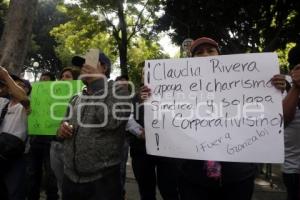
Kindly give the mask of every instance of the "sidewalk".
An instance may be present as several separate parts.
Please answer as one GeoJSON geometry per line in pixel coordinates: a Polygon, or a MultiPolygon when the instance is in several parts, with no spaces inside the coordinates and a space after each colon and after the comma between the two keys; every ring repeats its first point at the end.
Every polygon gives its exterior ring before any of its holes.
{"type": "MultiPolygon", "coordinates": [[[[254,194],[252,200],[285,200],[286,198],[286,194],[284,186],[282,180],[281,176],[280,165],[272,165],[272,179],[267,179],[265,175],[266,174],[260,174],[257,178],[255,182],[255,189],[254,194]]],[[[131,166],[131,161],[130,156],[127,163],[127,169],[126,188],[127,200],[140,200],[138,189],[138,186],[135,179],[131,166]]],[[[45,194],[46,193],[42,192],[41,197],[42,200],[46,200],[45,194]]],[[[157,191],[157,200],[162,200],[158,190],[157,191]]]]}
{"type": "MultiPolygon", "coordinates": [[[[260,174],[256,180],[255,183],[255,191],[252,200],[285,200],[286,198],[286,194],[284,186],[282,180],[281,176],[280,165],[272,165],[272,179],[268,180],[266,180],[265,174],[260,174]]],[[[138,187],[133,174],[131,166],[131,162],[132,161],[128,160],[127,167],[127,178],[126,182],[127,200],[139,200],[139,198],[138,187]]],[[[161,195],[160,197],[159,192],[157,192],[157,200],[162,200],[161,195]]]]}
{"type": "Polygon", "coordinates": [[[260,174],[257,178],[255,182],[255,190],[253,200],[285,200],[286,198],[286,193],[284,185],[281,174],[281,165],[277,164],[273,164],[272,167],[272,174],[270,178],[267,178],[265,174],[260,174]]]}
{"type": "MultiPolygon", "coordinates": [[[[131,165],[131,160],[129,155],[127,165],[126,183],[125,188],[126,186],[126,194],[127,200],[140,200],[138,188],[138,186],[133,173],[131,165]]],[[[157,198],[157,200],[162,200],[161,196],[160,195],[158,189],[156,194],[157,198]]]]}

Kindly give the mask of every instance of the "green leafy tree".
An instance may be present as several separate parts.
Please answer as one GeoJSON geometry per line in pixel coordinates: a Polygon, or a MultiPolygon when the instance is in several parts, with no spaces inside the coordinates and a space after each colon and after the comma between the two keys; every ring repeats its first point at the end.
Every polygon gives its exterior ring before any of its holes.
{"type": "Polygon", "coordinates": [[[154,24],[154,20],[156,17],[156,13],[159,9],[158,4],[160,0],[105,0],[101,1],[93,0],[80,0],[80,7],[84,8],[88,12],[93,15],[98,16],[98,20],[106,24],[107,30],[114,39],[113,43],[117,46],[119,56],[121,72],[122,75],[128,75],[128,62],[127,64],[128,54],[127,49],[130,42],[133,38],[139,36],[139,35],[150,36],[151,30],[154,24]]]}
{"type": "Polygon", "coordinates": [[[175,31],[171,35],[174,41],[179,44],[186,38],[197,38],[200,36],[211,36],[221,44],[223,53],[259,52],[272,51],[281,48],[285,48],[286,43],[299,41],[300,23],[300,17],[299,13],[300,7],[300,1],[296,0],[274,0],[270,1],[250,0],[212,0],[208,1],[200,0],[195,1],[191,0],[182,1],[176,0],[163,0],[165,13],[160,19],[157,28],[159,30],[168,30],[172,27],[175,31]]]}
{"type": "MultiPolygon", "coordinates": [[[[101,48],[112,60],[117,65],[117,57],[118,51],[115,44],[114,39],[107,31],[106,23],[98,20],[96,16],[91,15],[82,8],[77,5],[72,5],[72,7],[61,7],[61,11],[65,12],[71,19],[66,23],[58,26],[52,29],[51,34],[56,40],[58,44],[56,48],[56,53],[62,61],[64,65],[70,64],[71,57],[75,54],[81,54],[90,48],[101,48]]],[[[149,59],[162,58],[167,57],[161,51],[160,45],[156,42],[158,38],[152,37],[153,41],[140,35],[133,38],[128,46],[128,67],[130,80],[132,80],[139,87],[141,80],[140,76],[142,68],[142,64],[144,60],[149,59]]]]}
{"type": "Polygon", "coordinates": [[[292,48],[296,46],[296,44],[294,43],[288,43],[284,49],[280,49],[276,50],[276,54],[277,53],[280,65],[281,72],[284,74],[288,74],[289,73],[289,69],[290,67],[288,61],[288,53],[292,48]]]}
{"type": "Polygon", "coordinates": [[[99,22],[96,16],[92,16],[77,5],[73,5],[68,7],[61,5],[60,10],[70,17],[71,19],[67,22],[58,26],[53,28],[50,33],[55,39],[58,44],[55,49],[56,53],[61,60],[64,66],[70,65],[71,58],[76,54],[83,54],[87,49],[92,48],[97,48],[101,49],[104,53],[108,54],[112,61],[116,61],[115,50],[111,42],[113,39],[109,34],[105,32],[105,28],[103,23],[99,22]]]}
{"type": "Polygon", "coordinates": [[[64,13],[59,11],[57,8],[60,3],[63,3],[63,0],[51,0],[53,1],[45,0],[40,0],[37,9],[37,15],[34,21],[33,26],[33,34],[28,54],[25,62],[24,69],[30,72],[33,72],[35,76],[39,73],[46,71],[50,71],[55,74],[58,74],[62,67],[62,64],[55,51],[55,48],[57,44],[54,38],[49,33],[54,27],[62,23],[65,23],[70,18],[64,13]]]}
{"type": "Polygon", "coordinates": [[[128,61],[129,68],[128,68],[130,80],[133,82],[136,87],[140,86],[142,81],[141,78],[142,71],[144,66],[144,61],[148,59],[157,59],[168,58],[168,56],[163,53],[162,54],[161,48],[157,42],[153,42],[153,41],[142,38],[141,38],[133,40],[129,47],[128,52],[129,56],[128,61]]]}

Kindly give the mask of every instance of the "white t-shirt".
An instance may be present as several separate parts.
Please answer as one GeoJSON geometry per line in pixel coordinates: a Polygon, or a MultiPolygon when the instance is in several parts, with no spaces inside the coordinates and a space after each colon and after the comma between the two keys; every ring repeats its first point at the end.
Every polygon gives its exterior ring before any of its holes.
{"type": "Polygon", "coordinates": [[[138,137],[139,136],[140,136],[142,132],[141,129],[143,129],[143,127],[135,121],[135,120],[132,113],[131,114],[126,125],[126,131],[128,131],[134,135],[138,137]]]}
{"type": "MultiPolygon", "coordinates": [[[[25,141],[27,136],[27,114],[25,108],[19,103],[12,106],[10,105],[8,106],[8,110],[2,123],[0,126],[0,135],[2,132],[9,133],[16,136],[22,140],[25,141]]],[[[0,115],[2,111],[2,110],[9,101],[8,99],[0,97],[0,115]]]]}

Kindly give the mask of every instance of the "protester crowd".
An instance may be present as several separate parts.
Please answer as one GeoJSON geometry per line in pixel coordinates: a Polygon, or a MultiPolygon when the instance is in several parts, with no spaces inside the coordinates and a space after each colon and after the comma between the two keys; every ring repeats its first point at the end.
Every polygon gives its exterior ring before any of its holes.
{"type": "MultiPolygon", "coordinates": [[[[103,53],[95,49],[90,51],[84,56],[74,56],[71,63],[75,66],[64,68],[57,79],[61,81],[81,80],[85,86],[81,92],[70,98],[68,107],[64,119],[53,136],[37,135],[33,136],[29,135],[27,121],[31,111],[30,102],[31,85],[29,81],[8,73],[4,67],[0,67],[0,200],[38,200],[43,186],[48,200],[121,200],[126,199],[125,181],[126,175],[126,165],[129,151],[131,157],[133,170],[138,186],[141,200],[156,200],[156,185],[161,195],[164,200],[251,200],[254,189],[254,182],[257,171],[257,163],[222,162],[209,160],[205,161],[199,160],[179,159],[156,156],[147,154],[145,144],[144,113],[144,103],[151,95],[151,90],[145,85],[140,86],[136,92],[131,89],[127,76],[121,76],[114,80],[109,80],[112,66],[110,59],[103,53]],[[129,94],[135,92],[134,96],[129,94]]],[[[285,160],[283,164],[283,178],[287,191],[287,200],[300,200],[300,62],[300,46],[295,46],[289,53],[290,75],[276,74],[270,78],[274,87],[281,91],[284,96],[282,104],[285,129],[284,137],[285,145],[285,160]]],[[[210,38],[202,37],[194,41],[190,48],[190,56],[195,57],[216,56],[221,55],[221,50],[217,42],[210,38]]],[[[54,75],[49,72],[41,73],[40,81],[55,81],[54,75]]],[[[142,73],[141,78],[143,83],[144,78],[142,73]]]]}

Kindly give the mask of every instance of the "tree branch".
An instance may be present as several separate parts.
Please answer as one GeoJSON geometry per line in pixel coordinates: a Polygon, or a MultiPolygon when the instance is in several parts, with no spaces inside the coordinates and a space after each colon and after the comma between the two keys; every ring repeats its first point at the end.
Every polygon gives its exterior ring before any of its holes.
{"type": "Polygon", "coordinates": [[[113,23],[111,22],[107,16],[107,14],[103,10],[99,8],[99,10],[104,17],[105,21],[106,22],[108,26],[112,27],[113,31],[113,34],[115,38],[118,42],[122,40],[121,39],[118,33],[119,33],[119,31],[113,23]]]}
{"type": "MultiPolygon", "coordinates": [[[[147,5],[149,1],[150,0],[146,0],[148,1],[144,4],[143,8],[139,14],[136,22],[132,29],[132,32],[128,38],[128,42],[133,36],[134,34],[135,36],[135,32],[136,33],[140,30],[142,29],[140,28],[139,28],[137,29],[138,26],[140,27],[142,26],[139,26],[141,24],[139,23],[142,17],[142,15],[144,11],[145,10],[147,5]]],[[[148,17],[148,20],[145,21],[148,22],[148,21],[150,17],[148,17]]]]}
{"type": "MultiPolygon", "coordinates": [[[[141,24],[138,29],[137,29],[133,32],[132,32],[128,38],[128,41],[132,40],[131,39],[135,34],[135,33],[139,32],[142,28],[141,24]]],[[[149,15],[145,22],[145,24],[147,24],[151,17],[151,15],[149,15]]]]}

